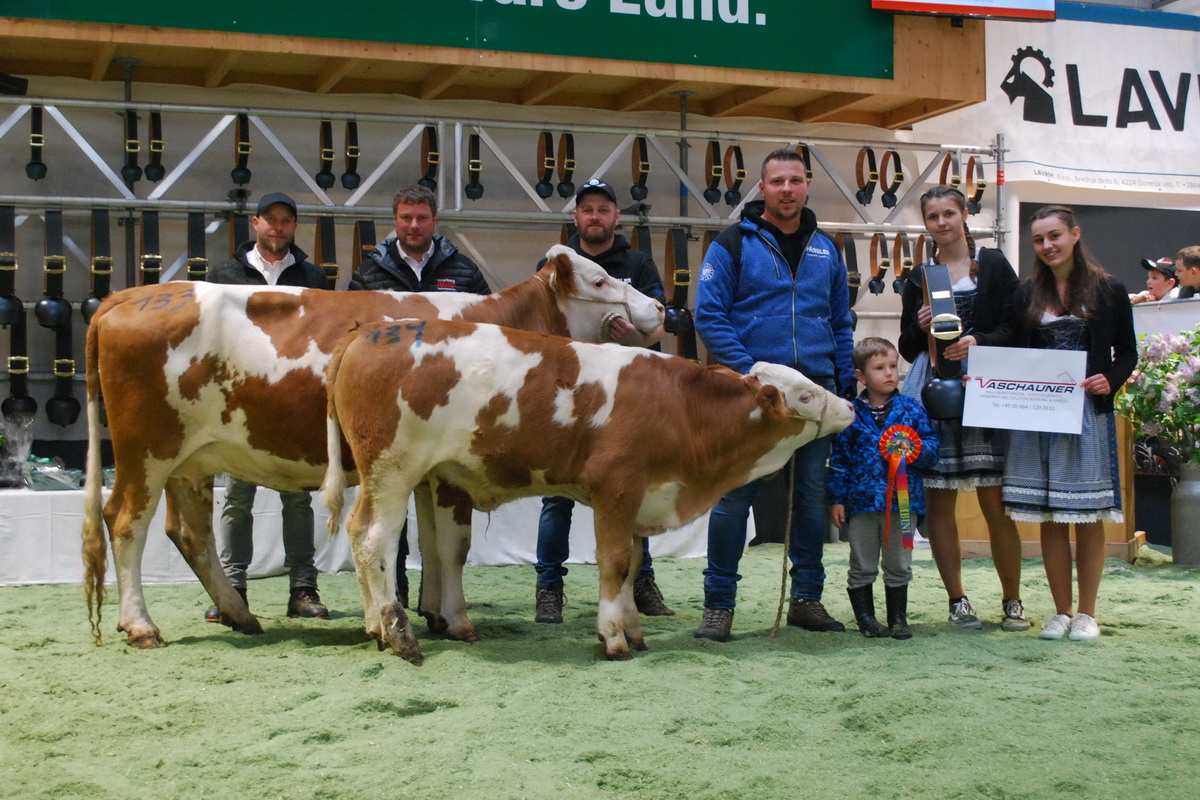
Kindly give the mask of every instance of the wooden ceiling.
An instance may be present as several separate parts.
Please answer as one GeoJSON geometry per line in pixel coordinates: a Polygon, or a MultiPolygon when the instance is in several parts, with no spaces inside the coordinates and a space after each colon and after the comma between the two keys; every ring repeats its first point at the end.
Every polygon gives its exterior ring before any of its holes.
{"type": "Polygon", "coordinates": [[[0,17],[0,72],[33,79],[42,75],[114,82],[124,80],[123,59],[137,59],[133,74],[135,81],[212,88],[243,84],[273,86],[323,95],[356,94],[403,95],[421,99],[485,100],[523,106],[582,107],[615,111],[678,111],[678,92],[689,92],[689,112],[714,117],[763,117],[800,123],[841,122],[896,129],[985,99],[984,23],[968,19],[957,29],[946,19],[901,15],[895,19],[895,79],[888,80],[511,53],[463,49],[225,33],[0,17]]]}

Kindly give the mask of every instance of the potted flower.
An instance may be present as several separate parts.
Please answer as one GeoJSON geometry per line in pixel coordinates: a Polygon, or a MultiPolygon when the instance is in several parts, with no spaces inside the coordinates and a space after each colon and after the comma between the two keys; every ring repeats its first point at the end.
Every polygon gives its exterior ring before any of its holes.
{"type": "MultiPolygon", "coordinates": [[[[1184,536],[1187,532],[1200,530],[1194,521],[1200,518],[1200,325],[1180,334],[1155,334],[1142,337],[1139,343],[1139,362],[1129,381],[1116,399],[1117,411],[1130,420],[1143,449],[1147,449],[1146,441],[1158,441],[1160,452],[1168,452],[1179,461],[1179,481],[1171,502],[1173,559],[1182,563],[1200,563],[1200,535],[1184,536]]],[[[1149,460],[1148,466],[1161,465],[1164,460],[1156,458],[1149,460]]]]}

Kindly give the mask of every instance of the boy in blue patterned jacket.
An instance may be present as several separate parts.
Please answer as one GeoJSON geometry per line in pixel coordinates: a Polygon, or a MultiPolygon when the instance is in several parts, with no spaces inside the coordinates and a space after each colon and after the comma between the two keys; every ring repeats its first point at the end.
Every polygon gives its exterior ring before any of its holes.
{"type": "Polygon", "coordinates": [[[938,438],[921,403],[899,393],[898,351],[888,340],[869,336],[855,345],[851,354],[856,379],[866,387],[855,401],[856,421],[834,438],[827,481],[834,525],[846,529],[850,545],[848,593],[859,629],[865,637],[907,639],[912,635],[907,623],[907,588],[911,578],[911,549],[904,548],[901,534],[898,491],[889,492],[889,463],[881,450],[881,441],[892,426],[905,426],[919,436],[920,446],[917,457],[906,465],[910,516],[914,519],[924,515],[925,503],[921,469],[932,466],[938,459],[938,438]],[[873,584],[878,572],[882,553],[888,627],[883,627],[875,617],[873,584]],[[885,519],[890,505],[890,531],[885,536],[885,519]]]}

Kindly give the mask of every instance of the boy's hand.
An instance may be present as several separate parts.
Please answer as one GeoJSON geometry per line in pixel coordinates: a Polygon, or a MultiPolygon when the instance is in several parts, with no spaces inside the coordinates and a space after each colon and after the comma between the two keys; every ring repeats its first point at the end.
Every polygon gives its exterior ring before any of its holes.
{"type": "Polygon", "coordinates": [[[846,517],[845,506],[842,504],[833,504],[831,508],[831,515],[833,524],[838,528],[844,528],[847,522],[846,517]]]}

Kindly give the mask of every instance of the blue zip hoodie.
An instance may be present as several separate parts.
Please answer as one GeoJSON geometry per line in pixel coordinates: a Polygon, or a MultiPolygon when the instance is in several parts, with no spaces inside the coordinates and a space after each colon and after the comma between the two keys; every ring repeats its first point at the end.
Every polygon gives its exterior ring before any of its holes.
{"type": "Polygon", "coordinates": [[[724,230],[708,249],[699,273],[694,325],[706,348],[717,362],[746,375],[757,360],[791,366],[821,385],[840,393],[856,386],[850,355],[854,343],[846,267],[833,241],[817,229],[815,214],[808,208],[801,209],[801,229],[806,244],[794,278],[774,236],[764,226],[760,204],[748,204],[739,223],[724,230]],[[740,264],[736,263],[732,253],[741,250],[740,264]]]}

